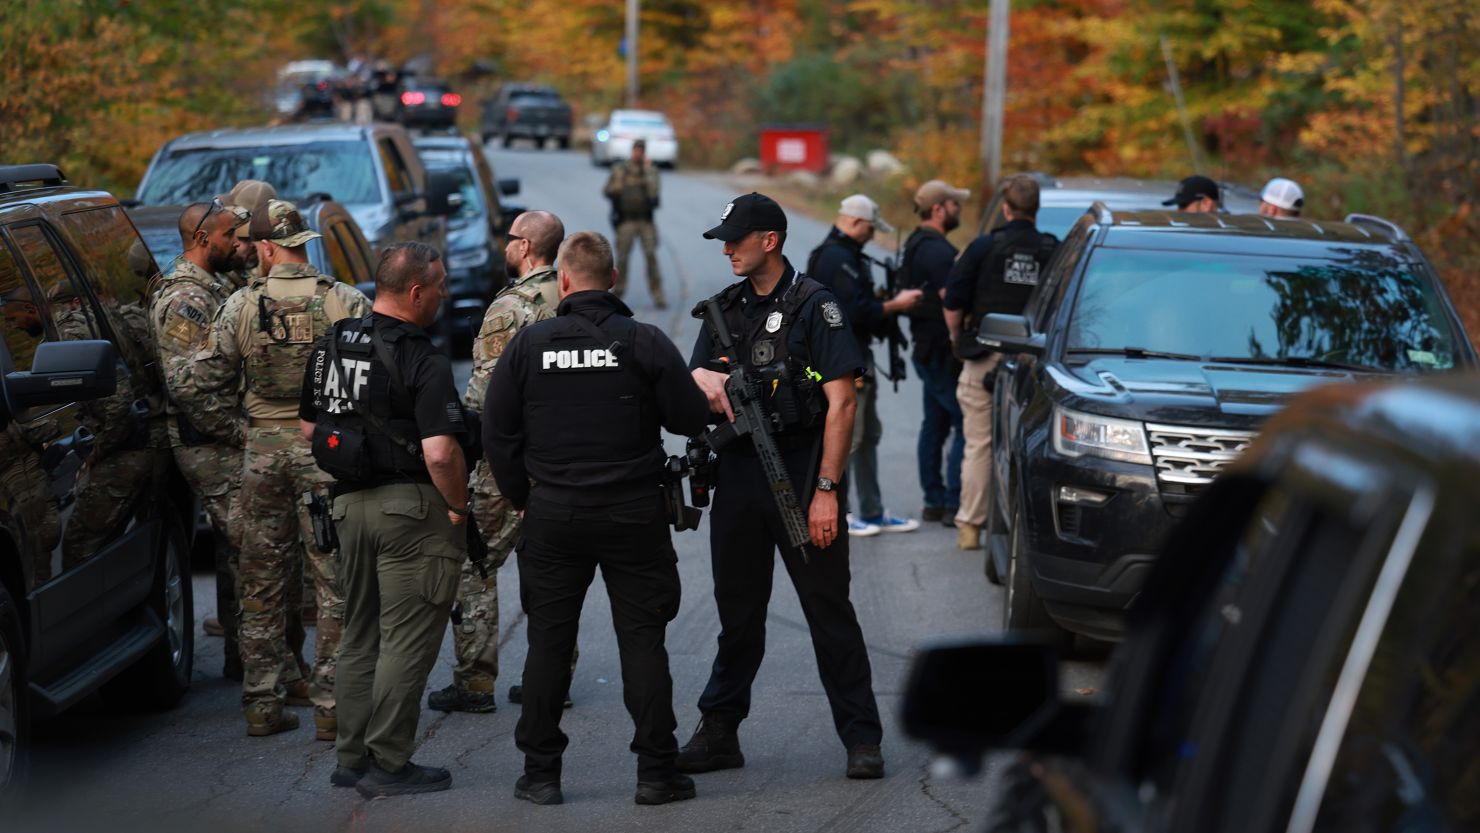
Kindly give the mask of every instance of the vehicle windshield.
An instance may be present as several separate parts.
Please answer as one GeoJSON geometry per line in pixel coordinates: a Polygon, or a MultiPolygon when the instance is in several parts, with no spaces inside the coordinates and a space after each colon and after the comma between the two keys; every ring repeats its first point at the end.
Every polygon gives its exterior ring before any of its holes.
{"type": "Polygon", "coordinates": [[[465,165],[459,156],[427,152],[421,152],[422,160],[429,172],[447,173],[456,177],[459,191],[462,197],[462,204],[457,214],[449,218],[450,222],[466,221],[483,216],[486,212],[481,192],[470,168],[465,165]]]}
{"type": "Polygon", "coordinates": [[[1307,360],[1394,372],[1425,372],[1451,369],[1461,348],[1434,285],[1416,266],[1379,250],[1333,247],[1326,258],[1308,258],[1116,249],[1105,247],[1093,253],[1075,303],[1067,336],[1067,351],[1135,348],[1226,360],[1307,360]]]}
{"type": "Polygon", "coordinates": [[[227,193],[241,179],[258,179],[271,183],[284,199],[299,199],[316,192],[328,193],[335,201],[349,205],[379,203],[381,196],[376,171],[368,143],[354,140],[334,140],[256,147],[182,149],[170,152],[158,159],[139,198],[142,203],[152,205],[186,204],[210,200],[215,195],[227,193]]]}

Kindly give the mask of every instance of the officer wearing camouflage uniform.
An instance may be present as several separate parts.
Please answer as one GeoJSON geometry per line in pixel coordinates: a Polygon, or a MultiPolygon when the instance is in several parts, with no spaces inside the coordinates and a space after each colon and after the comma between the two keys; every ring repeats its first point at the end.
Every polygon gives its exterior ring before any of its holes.
{"type": "Polygon", "coordinates": [[[244,666],[243,705],[250,736],[266,736],[298,727],[298,717],[285,711],[286,626],[294,579],[293,560],[301,542],[314,583],[319,616],[310,698],[314,706],[318,739],[333,741],[337,727],[333,691],[337,652],[343,625],[344,602],[335,577],[333,554],[319,549],[313,542],[311,521],[300,497],[307,490],[326,498],[331,480],[313,461],[308,443],[299,435],[297,413],[303,369],[316,341],[339,319],[367,315],[371,305],[359,291],[313,269],[302,246],[320,235],[307,228],[293,203],[271,200],[254,210],[250,229],[267,276],[232,294],[215,318],[206,348],[197,353],[185,404],[235,391],[239,379],[244,383],[247,418],[240,512],[241,653],[244,666]]]}
{"type": "MultiPolygon", "coordinates": [[[[250,234],[250,224],[242,224],[236,231],[229,269],[221,274],[232,285],[232,291],[247,285],[263,275],[250,234]]],[[[231,209],[250,211],[253,207],[265,204],[269,200],[278,199],[278,194],[272,185],[264,181],[252,179],[240,180],[227,194],[218,195],[217,199],[231,209]]]]}
{"type": "Polygon", "coordinates": [[[210,410],[212,431],[192,425],[179,408],[180,387],[188,376],[193,356],[205,347],[211,321],[233,289],[220,275],[230,260],[236,228],[246,225],[246,216],[201,202],[187,207],[179,219],[183,250],[168,273],[152,286],[149,322],[168,396],[166,405],[169,442],[177,465],[194,494],[198,496],[219,538],[216,550],[217,615],[226,641],[223,675],[239,681],[242,675],[237,637],[236,566],[236,542],[232,540],[229,519],[230,508],[240,484],[243,430],[235,398],[212,400],[217,409],[210,410]]]}
{"type": "MultiPolygon", "coordinates": [[[[519,516],[500,493],[485,460],[478,460],[471,479],[475,519],[488,544],[489,556],[483,565],[488,575],[485,580],[470,561],[463,562],[459,590],[460,622],[452,625],[456,660],[452,685],[428,695],[428,707],[442,711],[490,712],[495,710],[494,687],[498,673],[499,615],[497,572],[511,552],[519,529],[519,516]]],[[[560,298],[553,260],[564,235],[563,224],[554,214],[540,211],[523,213],[511,224],[505,262],[517,280],[504,289],[489,307],[473,347],[473,367],[464,402],[468,410],[481,413],[489,380],[507,344],[524,326],[553,317],[560,298]]]]}
{"type": "Polygon", "coordinates": [[[658,242],[654,213],[659,204],[659,178],[656,168],[645,156],[645,140],[639,139],[633,143],[630,159],[615,162],[603,192],[611,202],[616,235],[617,263],[618,272],[613,292],[620,298],[626,289],[631,250],[635,240],[641,239],[649,288],[655,308],[664,309],[666,304],[657,257],[658,242]]]}

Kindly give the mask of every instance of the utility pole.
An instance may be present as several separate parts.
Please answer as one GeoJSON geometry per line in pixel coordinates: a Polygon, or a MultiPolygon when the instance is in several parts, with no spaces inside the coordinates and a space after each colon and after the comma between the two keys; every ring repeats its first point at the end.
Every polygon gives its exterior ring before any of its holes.
{"type": "Polygon", "coordinates": [[[1159,35],[1161,49],[1168,74],[1169,81],[1175,100],[1189,153],[1192,159],[1194,171],[1204,173],[1204,167],[1194,134],[1179,75],[1168,40],[1165,35],[1159,35]]]}
{"type": "Polygon", "coordinates": [[[637,107],[638,97],[639,12],[639,0],[626,0],[626,21],[625,34],[627,82],[626,89],[626,102],[629,109],[637,107]]]}
{"type": "Polygon", "coordinates": [[[986,38],[985,77],[983,100],[981,149],[984,186],[981,192],[984,200],[991,194],[1001,176],[1003,129],[1005,102],[1010,0],[991,0],[986,38]]]}

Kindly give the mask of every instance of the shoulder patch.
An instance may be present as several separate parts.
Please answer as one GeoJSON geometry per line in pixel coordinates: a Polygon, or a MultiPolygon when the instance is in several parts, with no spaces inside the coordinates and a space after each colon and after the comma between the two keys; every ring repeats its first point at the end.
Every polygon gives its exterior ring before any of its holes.
{"type": "Polygon", "coordinates": [[[211,322],[211,317],[203,310],[188,299],[182,299],[169,305],[165,314],[161,330],[161,339],[174,345],[197,346],[204,341],[204,337],[211,322]]]}
{"type": "Polygon", "coordinates": [[[834,299],[823,300],[820,306],[823,317],[827,324],[834,329],[841,329],[844,325],[844,317],[839,305],[834,299]]]}

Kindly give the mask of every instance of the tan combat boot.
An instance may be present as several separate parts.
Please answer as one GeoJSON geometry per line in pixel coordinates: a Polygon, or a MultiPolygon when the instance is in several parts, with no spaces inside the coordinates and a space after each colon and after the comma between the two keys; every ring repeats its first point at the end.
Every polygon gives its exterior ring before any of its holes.
{"type": "Polygon", "coordinates": [[[981,528],[977,525],[961,522],[957,523],[958,528],[957,545],[960,550],[981,550],[981,528]]]}
{"type": "Polygon", "coordinates": [[[263,737],[272,735],[282,732],[296,730],[299,726],[299,719],[296,714],[285,712],[274,715],[269,713],[254,711],[246,711],[247,725],[247,735],[251,737],[263,737]]]}
{"type": "Polygon", "coordinates": [[[310,685],[307,679],[301,678],[285,684],[286,694],[286,704],[292,706],[305,707],[314,705],[310,696],[310,685]]]}
{"type": "Polygon", "coordinates": [[[337,717],[333,714],[323,714],[316,710],[314,717],[316,730],[315,739],[321,741],[327,741],[332,742],[336,740],[337,732],[337,717]]]}

